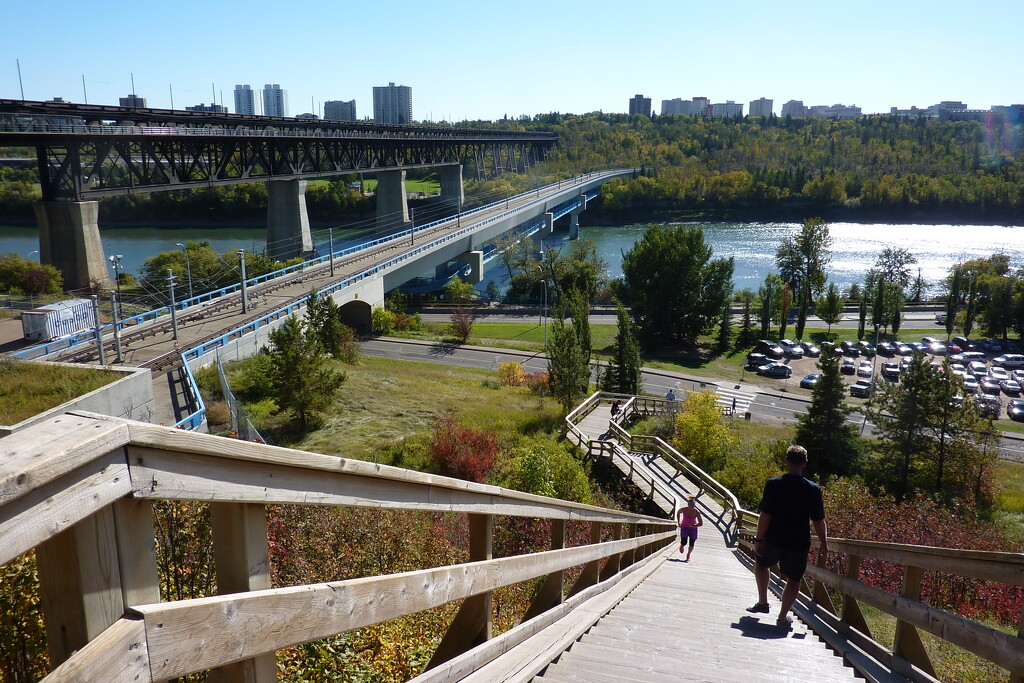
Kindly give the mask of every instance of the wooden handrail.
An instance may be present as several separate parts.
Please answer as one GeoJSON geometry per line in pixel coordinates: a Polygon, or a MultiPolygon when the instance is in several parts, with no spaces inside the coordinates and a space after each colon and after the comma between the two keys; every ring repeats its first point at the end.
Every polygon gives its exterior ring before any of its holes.
{"type": "MultiPolygon", "coordinates": [[[[64,415],[0,440],[0,564],[35,548],[39,565],[40,597],[50,636],[51,661],[58,665],[45,680],[160,680],[218,667],[218,680],[273,680],[273,651],[492,591],[496,588],[561,572],[577,565],[618,567],[620,555],[638,560],[674,541],[674,525],[666,520],[370,463],[210,436],[87,413],[64,415]],[[272,503],[465,512],[484,520],[488,535],[494,514],[591,523],[592,544],[390,575],[283,588],[264,588],[251,577],[268,566],[264,505],[272,503]],[[213,502],[218,587],[236,586],[229,594],[160,604],[150,501],[175,499],[213,502]],[[604,525],[644,525],[645,535],[601,542],[600,528],[604,525]]],[[[534,613],[557,607],[564,598],[558,581],[534,613]]],[[[620,578],[618,571],[598,577],[594,568],[579,589],[620,578]]]]}

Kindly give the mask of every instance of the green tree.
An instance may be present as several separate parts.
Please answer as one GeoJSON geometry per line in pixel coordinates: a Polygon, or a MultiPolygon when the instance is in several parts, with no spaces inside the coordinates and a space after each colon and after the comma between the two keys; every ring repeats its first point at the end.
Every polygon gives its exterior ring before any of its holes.
{"type": "Polygon", "coordinates": [[[771,323],[780,319],[781,304],[784,286],[781,277],[774,273],[769,273],[766,278],[758,293],[761,303],[760,317],[762,338],[767,338],[771,328],[771,323]]]}
{"type": "Polygon", "coordinates": [[[642,358],[639,345],[636,337],[632,320],[628,312],[622,304],[617,302],[617,332],[611,358],[602,377],[602,389],[611,392],[636,395],[641,393],[642,385],[642,358]]]}
{"type": "Polygon", "coordinates": [[[624,294],[644,334],[667,343],[676,342],[693,343],[718,318],[731,290],[733,259],[713,258],[713,251],[700,228],[649,226],[643,237],[623,256],[624,294]]]}
{"type": "Polygon", "coordinates": [[[756,295],[748,288],[738,293],[737,298],[741,305],[743,310],[741,328],[736,343],[737,348],[745,348],[754,342],[754,335],[752,315],[752,308],[756,299],[756,295]]]}
{"type": "Polygon", "coordinates": [[[867,292],[860,298],[858,314],[859,321],[858,326],[858,339],[863,339],[866,331],[867,309],[868,293],[867,292]]]}
{"type": "Polygon", "coordinates": [[[776,261],[783,278],[797,294],[798,316],[795,337],[801,340],[806,323],[807,313],[814,295],[820,295],[826,281],[826,269],[831,260],[831,241],[828,224],[821,218],[810,218],[805,220],[800,232],[793,236],[785,238],[777,250],[776,261]]]}
{"type": "Polygon", "coordinates": [[[290,411],[294,414],[300,431],[304,433],[319,420],[319,413],[331,406],[338,391],[347,378],[345,374],[334,371],[326,366],[324,351],[316,336],[296,315],[291,315],[281,326],[269,333],[271,366],[271,382],[278,407],[282,411],[290,411]]]}
{"type": "Polygon", "coordinates": [[[710,390],[689,393],[681,405],[680,412],[676,417],[674,429],[673,444],[678,451],[706,471],[714,471],[721,468],[725,461],[726,452],[735,445],[735,441],[724,421],[721,408],[717,402],[717,395],[710,390]]]}
{"type": "Polygon", "coordinates": [[[466,303],[472,300],[474,292],[474,288],[472,284],[464,281],[456,275],[449,281],[444,290],[446,299],[451,302],[458,304],[466,303]]]}
{"type": "Polygon", "coordinates": [[[552,312],[549,340],[545,350],[548,360],[548,375],[552,394],[560,403],[566,413],[573,409],[586,394],[590,381],[590,368],[589,323],[588,316],[578,314],[587,310],[587,302],[579,292],[571,292],[565,301],[558,303],[552,312]],[[587,331],[584,339],[576,320],[584,320],[587,331]],[[572,323],[566,323],[566,314],[573,315],[572,323]]]}
{"type": "Polygon", "coordinates": [[[732,322],[731,301],[727,301],[722,309],[718,335],[718,348],[719,352],[724,353],[729,348],[732,338],[732,322]]]}
{"type": "Polygon", "coordinates": [[[830,283],[823,296],[819,298],[815,305],[815,312],[820,319],[828,325],[828,334],[831,335],[831,326],[838,323],[842,320],[844,305],[838,287],[835,283],[830,283]]]}
{"type": "Polygon", "coordinates": [[[805,447],[810,455],[810,471],[820,475],[847,475],[858,471],[862,448],[856,426],[847,421],[847,417],[854,411],[845,401],[847,389],[842,377],[840,367],[842,354],[835,348],[822,352],[818,364],[821,375],[812,392],[812,400],[806,412],[798,416],[799,423],[795,433],[795,442],[805,447]]]}
{"type": "Polygon", "coordinates": [[[945,314],[945,326],[947,333],[947,339],[949,339],[953,332],[960,301],[962,280],[962,269],[960,265],[953,265],[950,281],[949,290],[947,296],[945,314]]]}

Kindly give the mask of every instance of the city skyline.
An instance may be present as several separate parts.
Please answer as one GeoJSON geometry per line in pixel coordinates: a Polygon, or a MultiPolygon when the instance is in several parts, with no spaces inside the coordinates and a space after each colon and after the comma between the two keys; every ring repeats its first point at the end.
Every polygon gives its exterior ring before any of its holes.
{"type": "Polygon", "coordinates": [[[395,81],[416,90],[415,120],[494,119],[546,113],[625,112],[629,98],[639,92],[652,99],[656,111],[661,100],[706,96],[713,102],[749,102],[762,97],[774,100],[776,113],[790,99],[816,104],[855,103],[866,115],[959,99],[972,109],[1024,102],[1016,32],[1024,20],[1024,3],[993,0],[968,5],[946,1],[898,3],[870,1],[838,11],[800,0],[778,8],[743,0],[717,7],[657,0],[644,5],[644,12],[623,12],[620,6],[603,0],[555,5],[526,0],[513,10],[457,0],[429,9],[401,0],[384,17],[365,6],[344,7],[317,1],[283,12],[278,5],[259,0],[243,14],[228,6],[182,0],[173,11],[116,3],[95,11],[60,0],[45,14],[24,3],[4,8],[11,34],[0,48],[0,98],[21,98],[16,60],[20,61],[25,99],[84,101],[83,80],[89,103],[113,104],[133,91],[154,107],[169,108],[172,88],[175,109],[215,100],[233,110],[234,85],[278,83],[289,92],[290,114],[321,113],[323,101],[355,99],[363,113],[371,109],[373,87],[395,81]],[[175,50],[130,51],[105,35],[131,35],[151,21],[159,23],[175,50]],[[539,20],[553,30],[542,49],[495,50],[494,28],[515,36],[532,34],[539,20]],[[304,49],[259,52],[245,41],[272,15],[276,34],[300,43],[304,49]],[[338,67],[335,53],[309,46],[329,45],[341,37],[348,53],[374,56],[338,67]],[[82,40],[101,35],[89,48],[89,61],[82,61],[82,40]],[[223,59],[210,52],[212,34],[223,59]],[[48,49],[40,50],[39,36],[46,35],[48,49]]]}

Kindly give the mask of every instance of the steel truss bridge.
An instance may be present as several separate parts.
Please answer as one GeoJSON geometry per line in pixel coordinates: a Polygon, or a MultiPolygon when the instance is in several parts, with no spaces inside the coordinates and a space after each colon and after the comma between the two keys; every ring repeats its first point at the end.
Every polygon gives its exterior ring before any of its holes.
{"type": "Polygon", "coordinates": [[[29,146],[36,151],[44,200],[88,200],[99,196],[193,188],[236,183],[310,179],[364,172],[374,172],[456,164],[473,159],[479,176],[524,170],[544,157],[557,140],[556,134],[440,126],[371,124],[217,113],[0,99],[0,146],[29,146]]]}

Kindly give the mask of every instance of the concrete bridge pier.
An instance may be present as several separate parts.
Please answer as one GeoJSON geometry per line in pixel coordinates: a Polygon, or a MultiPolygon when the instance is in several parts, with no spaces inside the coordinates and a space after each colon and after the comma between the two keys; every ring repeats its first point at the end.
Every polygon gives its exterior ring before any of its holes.
{"type": "Polygon", "coordinates": [[[581,194],[579,198],[579,206],[570,212],[569,237],[570,240],[575,240],[579,238],[579,214],[586,209],[586,205],[587,201],[586,196],[581,194]]]}
{"type": "Polygon", "coordinates": [[[376,227],[377,231],[395,232],[407,229],[411,226],[405,186],[405,170],[401,171],[385,171],[377,173],[376,204],[376,227]]]}
{"type": "Polygon", "coordinates": [[[265,185],[268,193],[267,244],[267,253],[271,258],[281,261],[312,252],[313,246],[305,199],[306,181],[297,180],[267,181],[265,185]]]}
{"type": "Polygon", "coordinates": [[[65,290],[87,288],[95,281],[106,287],[110,286],[111,280],[103,250],[98,225],[98,201],[41,201],[33,205],[40,231],[40,263],[54,265],[63,275],[65,290]]]}
{"type": "Polygon", "coordinates": [[[464,188],[462,180],[462,164],[453,164],[440,167],[440,194],[442,203],[446,206],[458,211],[464,202],[464,188]]]}
{"type": "Polygon", "coordinates": [[[482,250],[464,252],[456,258],[457,261],[469,264],[471,269],[468,277],[463,280],[473,284],[478,284],[483,281],[484,271],[484,254],[482,250]]]}
{"type": "Polygon", "coordinates": [[[546,225],[539,231],[538,235],[542,237],[550,236],[554,231],[554,216],[552,212],[546,212],[543,217],[546,225]]]}

